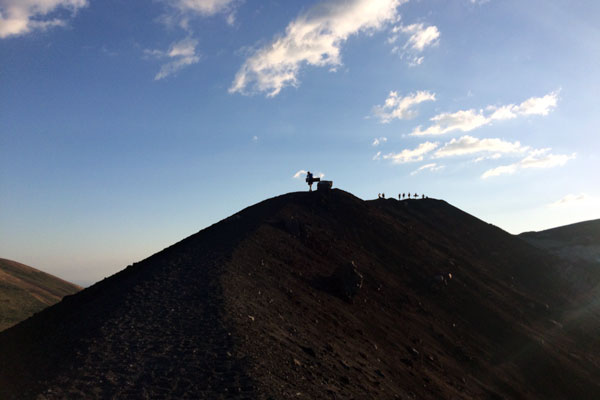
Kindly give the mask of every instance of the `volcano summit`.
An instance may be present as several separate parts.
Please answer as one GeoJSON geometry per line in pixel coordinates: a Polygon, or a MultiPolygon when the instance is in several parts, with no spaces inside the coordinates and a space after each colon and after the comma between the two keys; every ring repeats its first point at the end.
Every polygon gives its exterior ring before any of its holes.
{"type": "Polygon", "coordinates": [[[572,264],[455,208],[444,201],[431,199],[364,201],[340,190],[292,193],[260,202],[86,289],[0,333],[0,399],[124,398],[349,399],[596,398],[600,392],[600,314],[596,306],[600,270],[582,259],[572,264]]]}

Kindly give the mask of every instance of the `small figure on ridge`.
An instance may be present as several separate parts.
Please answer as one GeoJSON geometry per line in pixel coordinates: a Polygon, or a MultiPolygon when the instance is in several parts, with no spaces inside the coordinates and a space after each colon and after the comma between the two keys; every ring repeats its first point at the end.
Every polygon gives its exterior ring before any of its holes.
{"type": "Polygon", "coordinates": [[[312,191],[312,184],[320,181],[320,178],[314,178],[312,173],[309,171],[307,171],[306,183],[307,182],[309,186],[309,191],[312,191]]]}

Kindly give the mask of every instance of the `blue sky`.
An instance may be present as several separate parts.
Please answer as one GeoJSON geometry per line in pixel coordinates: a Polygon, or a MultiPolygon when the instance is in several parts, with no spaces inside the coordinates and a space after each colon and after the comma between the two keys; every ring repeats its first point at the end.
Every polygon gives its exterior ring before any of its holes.
{"type": "Polygon", "coordinates": [[[87,286],[253,203],[283,193],[306,189],[301,171],[309,170],[333,180],[335,186],[368,200],[383,192],[389,197],[408,191],[442,199],[512,233],[542,229],[600,217],[598,106],[600,87],[600,3],[595,1],[427,0],[325,0],[317,1],[187,0],[124,1],[109,0],[0,0],[0,257],[14,259],[87,286]]]}

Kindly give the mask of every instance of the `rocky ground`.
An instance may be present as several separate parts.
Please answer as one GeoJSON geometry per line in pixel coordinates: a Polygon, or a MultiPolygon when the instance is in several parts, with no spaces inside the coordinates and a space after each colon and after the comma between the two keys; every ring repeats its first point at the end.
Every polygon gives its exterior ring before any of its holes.
{"type": "Polygon", "coordinates": [[[326,193],[291,193],[254,205],[67,299],[0,335],[0,398],[173,398],[326,399],[595,398],[600,391],[599,310],[595,308],[600,271],[584,262],[571,265],[437,199],[363,201],[340,190],[326,193]]]}

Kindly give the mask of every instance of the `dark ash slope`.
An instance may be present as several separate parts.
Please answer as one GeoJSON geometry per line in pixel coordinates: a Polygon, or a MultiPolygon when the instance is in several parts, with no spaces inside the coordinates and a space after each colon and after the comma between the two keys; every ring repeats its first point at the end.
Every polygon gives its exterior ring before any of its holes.
{"type": "Polygon", "coordinates": [[[363,201],[338,189],[329,193],[291,193],[254,205],[67,299],[0,335],[0,398],[78,398],[344,398],[425,398],[594,398],[600,391],[600,346],[596,340],[600,325],[600,314],[593,306],[600,276],[586,263],[567,265],[562,261],[437,199],[363,201]],[[335,295],[326,279],[337,268],[353,260],[365,278],[361,289],[351,303],[335,295]],[[433,276],[452,273],[447,286],[434,284],[433,276]],[[586,275],[586,281],[570,278],[586,275]]]}

